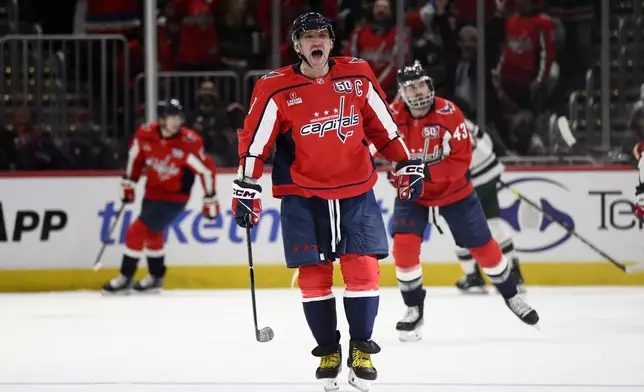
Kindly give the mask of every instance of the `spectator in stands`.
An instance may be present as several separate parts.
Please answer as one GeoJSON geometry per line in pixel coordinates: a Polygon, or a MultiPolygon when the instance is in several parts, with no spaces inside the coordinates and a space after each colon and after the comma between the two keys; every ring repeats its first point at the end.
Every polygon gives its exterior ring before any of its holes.
{"type": "Polygon", "coordinates": [[[87,0],[86,5],[85,32],[88,34],[122,34],[129,38],[134,38],[140,26],[143,12],[143,2],[130,0],[87,0]]]}
{"type": "Polygon", "coordinates": [[[17,144],[18,142],[16,133],[11,129],[3,127],[0,130],[0,171],[12,171],[17,169],[17,144]]]}
{"type": "Polygon", "coordinates": [[[218,102],[216,94],[216,87],[214,83],[210,81],[205,81],[200,86],[197,96],[197,109],[193,112],[188,114],[186,121],[186,125],[191,128],[200,133],[204,140],[204,145],[206,152],[212,156],[218,167],[234,167],[238,163],[237,144],[237,135],[230,122],[229,114],[227,108],[228,104],[218,102]]]}
{"type": "MultiPolygon", "coordinates": [[[[517,125],[511,133],[516,151],[520,154],[528,154],[532,151],[536,121],[543,109],[544,99],[547,93],[551,67],[553,63],[555,51],[554,24],[549,16],[538,11],[533,4],[534,0],[516,0],[517,12],[508,17],[505,24],[505,44],[499,64],[493,72],[493,80],[501,105],[501,109],[506,117],[510,118],[510,124],[517,125]]],[[[498,5],[503,8],[504,0],[497,0],[498,5]]]]}
{"type": "Polygon", "coordinates": [[[257,23],[256,9],[251,8],[250,0],[224,0],[218,10],[217,27],[217,32],[220,39],[220,54],[223,65],[231,69],[242,73],[249,69],[266,68],[265,61],[266,57],[265,44],[265,38],[257,23]]]}
{"type": "Polygon", "coordinates": [[[398,52],[403,50],[405,57],[409,56],[408,40],[404,40],[399,36],[391,0],[376,0],[373,4],[372,12],[368,23],[355,29],[351,36],[349,45],[345,50],[346,55],[364,59],[369,63],[384,91],[390,99],[396,95],[397,88],[396,83],[397,61],[398,52]]]}
{"type": "Polygon", "coordinates": [[[210,71],[217,68],[221,68],[219,52],[219,41],[215,25],[215,9],[216,3],[209,0],[181,0],[174,3],[177,13],[181,19],[181,27],[179,35],[179,41],[175,55],[175,69],[182,71],[210,71]]]}
{"type": "Polygon", "coordinates": [[[121,168],[124,160],[124,154],[121,147],[118,142],[114,142],[110,139],[103,137],[98,126],[93,121],[90,112],[86,111],[77,113],[75,122],[68,133],[65,144],[65,153],[70,161],[70,168],[80,170],[108,170],[121,168]]]}
{"type": "Polygon", "coordinates": [[[15,111],[13,122],[9,128],[17,140],[16,161],[16,170],[59,170],[69,168],[69,162],[60,149],[56,146],[48,133],[42,134],[31,121],[28,109],[25,107],[20,107],[15,111]]]}

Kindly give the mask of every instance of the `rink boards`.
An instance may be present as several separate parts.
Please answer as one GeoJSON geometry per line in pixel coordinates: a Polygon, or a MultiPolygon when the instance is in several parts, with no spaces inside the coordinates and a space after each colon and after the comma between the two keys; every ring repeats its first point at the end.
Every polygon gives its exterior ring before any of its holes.
{"type": "MultiPolygon", "coordinates": [[[[124,232],[137,215],[141,200],[127,207],[112,236],[107,235],[119,208],[119,177],[113,173],[87,173],[61,176],[5,176],[0,178],[0,291],[29,291],[67,289],[96,289],[118,269],[124,245],[124,232]],[[104,270],[93,272],[91,267],[103,240],[107,245],[103,257],[104,270]]],[[[622,167],[606,167],[598,171],[569,166],[556,169],[528,168],[508,171],[503,177],[505,182],[558,219],[574,227],[580,234],[613,257],[626,263],[644,261],[643,223],[632,214],[632,202],[637,173],[622,167]]],[[[166,258],[169,268],[167,288],[239,288],[248,286],[248,275],[245,232],[235,225],[230,208],[230,186],[235,174],[223,173],[216,178],[223,215],[215,221],[207,221],[201,217],[201,188],[198,182],[186,210],[167,231],[166,258]]],[[[626,275],[604,260],[596,253],[507,189],[500,189],[499,195],[504,225],[512,233],[529,285],[644,284],[644,275],[626,275]]],[[[258,287],[287,287],[291,285],[292,272],[284,267],[279,214],[279,200],[272,198],[270,191],[270,175],[266,174],[260,182],[264,189],[264,216],[252,236],[258,287]]],[[[438,223],[444,231],[443,236],[430,224],[425,234],[421,257],[425,271],[425,283],[432,285],[452,285],[460,274],[447,224],[440,217],[438,223]]],[[[390,230],[395,193],[382,172],[375,189],[386,225],[390,230]]],[[[382,263],[381,278],[383,287],[397,285],[391,255],[382,263]]],[[[141,197],[142,181],[137,195],[141,197]]],[[[339,274],[336,284],[342,284],[339,274]]]]}

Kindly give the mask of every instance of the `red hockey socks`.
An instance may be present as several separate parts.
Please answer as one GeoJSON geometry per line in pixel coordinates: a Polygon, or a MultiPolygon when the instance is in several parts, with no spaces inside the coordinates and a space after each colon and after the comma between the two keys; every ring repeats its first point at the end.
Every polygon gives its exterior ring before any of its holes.
{"type": "Polygon", "coordinates": [[[332,292],[333,278],[333,264],[330,263],[316,265],[304,266],[299,267],[299,273],[298,282],[302,295],[304,314],[310,329],[315,339],[319,346],[332,345],[337,343],[337,322],[336,303],[332,292]]]}
{"type": "Polygon", "coordinates": [[[396,269],[396,275],[405,305],[410,307],[419,306],[423,302],[424,296],[422,285],[422,269],[420,263],[420,255],[422,239],[418,235],[411,233],[398,233],[394,235],[393,253],[396,269]]]}
{"type": "Polygon", "coordinates": [[[500,247],[496,240],[492,239],[489,242],[481,247],[470,249],[472,255],[483,269],[485,273],[504,298],[509,298],[514,297],[517,293],[516,281],[512,275],[507,260],[503,255],[500,247]]]}
{"type": "Polygon", "coordinates": [[[350,338],[354,340],[370,340],[379,306],[379,287],[380,273],[378,260],[373,256],[353,254],[340,255],[340,263],[345,283],[344,302],[345,312],[349,326],[350,334],[350,338]]]}
{"type": "Polygon", "coordinates": [[[138,261],[142,254],[143,248],[148,235],[148,229],[143,222],[137,219],[130,225],[125,234],[125,242],[126,248],[124,253],[120,272],[124,276],[131,278],[136,272],[138,261]]]}

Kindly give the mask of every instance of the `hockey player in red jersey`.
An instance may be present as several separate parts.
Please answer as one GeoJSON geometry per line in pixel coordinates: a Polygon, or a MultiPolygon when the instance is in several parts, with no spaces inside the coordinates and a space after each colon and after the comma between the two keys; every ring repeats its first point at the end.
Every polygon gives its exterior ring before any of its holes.
{"type": "Polygon", "coordinates": [[[206,219],[218,218],[220,209],[215,190],[215,165],[211,158],[204,153],[202,138],[194,131],[182,126],[183,118],[182,108],[178,100],[172,99],[159,104],[157,111],[159,119],[158,123],[144,124],[136,132],[130,146],[127,165],[121,185],[121,194],[122,202],[128,204],[134,201],[136,183],[145,168],[147,177],[140,215],[128,228],[125,235],[125,251],[123,257],[119,276],[106,283],[101,291],[106,294],[120,294],[129,293],[133,289],[139,292],[159,292],[162,288],[166,270],[164,256],[164,231],[184,209],[189,199],[195,176],[199,176],[204,189],[203,214],[206,219]],[[138,262],[145,250],[147,260],[149,275],[140,281],[132,282],[138,262]]]}
{"type": "Polygon", "coordinates": [[[257,183],[263,172],[264,161],[276,146],[272,170],[273,196],[281,200],[282,235],[287,267],[299,269],[298,284],[302,294],[304,314],[317,345],[311,353],[321,359],[315,377],[322,380],[327,391],[338,390],[337,378],[341,368],[342,356],[335,301],[332,291],[334,260],[339,259],[345,285],[344,306],[349,328],[349,383],[361,391],[368,391],[370,382],[378,377],[370,356],[381,349],[371,338],[379,303],[379,259],[386,257],[389,251],[385,225],[372,188],[378,178],[365,138],[371,140],[382,156],[396,163],[396,178],[400,198],[413,199],[422,194],[423,165],[420,160],[411,161],[406,146],[400,138],[381,89],[371,69],[365,61],[346,57],[328,58],[335,38],[330,22],[322,14],[306,12],[293,22],[292,40],[301,62],[269,73],[257,82],[251,100],[251,107],[239,135],[240,162],[238,176],[233,185],[233,210],[238,224],[243,227],[258,224],[261,212],[261,186],[257,183]]]}
{"type": "Polygon", "coordinates": [[[402,101],[393,107],[394,116],[400,132],[411,152],[412,158],[424,157],[426,164],[424,192],[417,201],[395,200],[392,234],[394,238],[393,252],[397,275],[403,299],[408,308],[403,318],[396,326],[402,340],[415,340],[420,338],[420,328],[423,322],[423,307],[425,292],[422,286],[422,272],[420,264],[420,253],[422,237],[432,209],[432,221],[436,224],[435,216],[437,207],[445,220],[457,245],[468,250],[502,295],[508,308],[525,323],[533,325],[539,321],[537,313],[517,295],[517,286],[509,265],[498,244],[491,234],[480,202],[473,188],[469,170],[472,158],[473,142],[460,109],[450,101],[436,96],[433,83],[418,61],[398,71],[398,82],[402,101]],[[425,145],[429,148],[424,156],[425,145]]]}

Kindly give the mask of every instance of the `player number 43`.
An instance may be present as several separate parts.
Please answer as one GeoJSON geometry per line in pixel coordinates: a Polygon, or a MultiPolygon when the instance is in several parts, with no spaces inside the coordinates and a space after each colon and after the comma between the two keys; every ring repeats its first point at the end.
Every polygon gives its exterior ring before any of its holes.
{"type": "Polygon", "coordinates": [[[463,122],[457,126],[452,137],[458,141],[464,140],[468,138],[472,139],[471,138],[471,135],[465,123],[463,122]]]}

